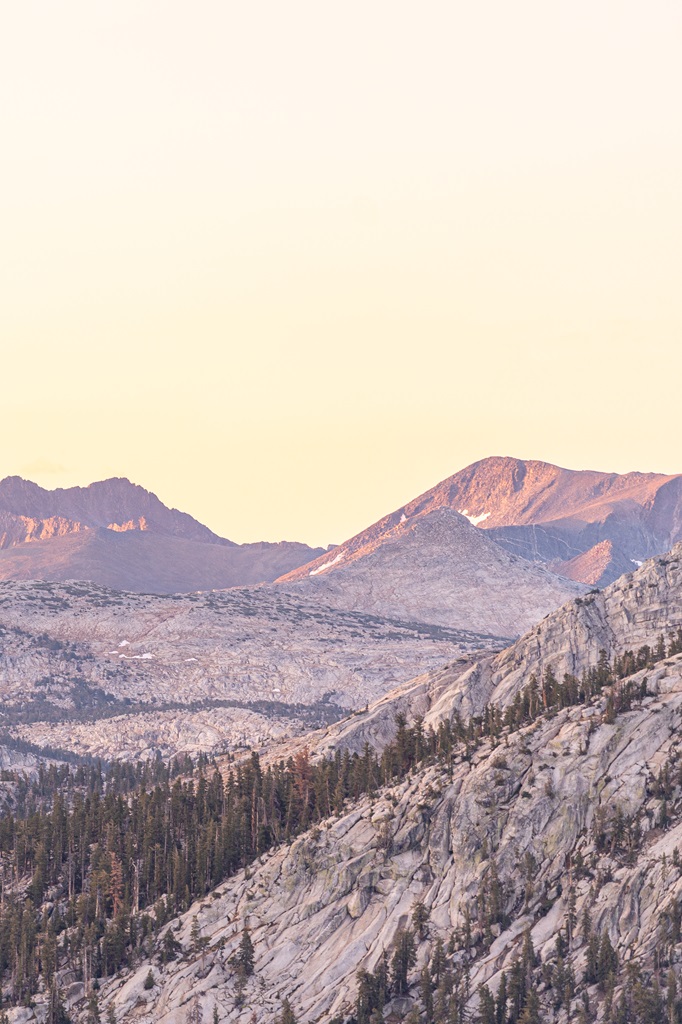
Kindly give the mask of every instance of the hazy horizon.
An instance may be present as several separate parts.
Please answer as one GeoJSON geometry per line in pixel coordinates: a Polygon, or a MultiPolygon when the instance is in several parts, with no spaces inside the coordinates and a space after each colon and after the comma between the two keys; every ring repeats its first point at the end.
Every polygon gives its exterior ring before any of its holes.
{"type": "MultiPolygon", "coordinates": [[[[290,536],[250,537],[245,540],[238,540],[239,543],[258,541],[276,542],[283,541],[297,541],[309,544],[312,547],[326,547],[341,544],[385,516],[401,507],[467,466],[459,466],[446,476],[433,481],[420,491],[407,495],[390,507],[386,506],[380,512],[370,514],[370,518],[362,516],[362,508],[353,509],[353,518],[357,525],[350,531],[335,539],[325,541],[315,540],[300,536],[290,536]]],[[[155,495],[166,505],[189,514],[219,535],[232,540],[237,539],[228,532],[223,534],[209,522],[206,522],[190,508],[178,505],[161,495],[155,495]]],[[[63,487],[86,487],[98,481],[92,480],[87,482],[78,481],[68,484],[44,483],[38,484],[47,490],[53,490],[63,487]]],[[[558,467],[578,472],[587,471],[610,473],[617,471],[600,469],[592,466],[576,467],[558,467]]],[[[677,474],[650,470],[626,470],[625,473],[661,473],[672,476],[677,474]]],[[[117,474],[134,484],[150,490],[143,481],[133,480],[124,474],[117,474]]],[[[512,455],[504,456],[491,455],[475,462],[483,461],[487,458],[518,458],[512,455]]],[[[548,460],[525,459],[526,462],[535,461],[547,462],[548,460]]],[[[29,475],[23,479],[32,479],[29,475]]],[[[33,482],[39,483],[35,478],[33,482]]]]}

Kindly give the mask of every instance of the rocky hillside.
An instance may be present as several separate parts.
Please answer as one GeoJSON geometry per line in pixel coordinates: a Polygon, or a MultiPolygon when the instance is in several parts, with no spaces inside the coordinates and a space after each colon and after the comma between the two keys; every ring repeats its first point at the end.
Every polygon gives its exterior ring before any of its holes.
{"type": "MultiPolygon", "coordinates": [[[[462,984],[462,966],[466,963],[469,1012],[477,1012],[481,984],[498,996],[503,972],[509,980],[529,934],[535,956],[530,975],[540,995],[542,1019],[565,1019],[565,1006],[578,1013],[586,990],[594,1013],[604,1015],[605,993],[597,981],[586,983],[591,936],[608,936],[618,965],[635,964],[649,985],[658,965],[662,987],[680,948],[673,931],[682,897],[680,786],[674,783],[668,808],[657,780],[663,771],[678,773],[682,754],[676,734],[682,709],[680,658],[649,680],[656,694],[610,724],[601,705],[567,709],[546,722],[520,730],[499,746],[482,745],[471,760],[457,757],[450,771],[436,765],[329,820],[219,888],[209,900],[195,904],[171,927],[183,958],[162,968],[155,959],[103,987],[101,1003],[114,1005],[117,1021],[174,1024],[196,1019],[210,1021],[216,1007],[219,1021],[277,1021],[283,998],[289,999],[299,1022],[349,1020],[356,1008],[359,969],[375,973],[386,950],[391,960],[401,928],[414,931],[415,954],[405,997],[390,999],[384,1019],[403,1020],[411,1006],[424,1002],[419,985],[423,968],[434,963],[439,941],[446,951],[446,969],[462,984]],[[246,925],[254,947],[254,973],[239,992],[238,973],[232,963],[246,925]],[[421,935],[413,925],[417,906],[426,918],[421,935]],[[143,985],[151,965],[156,984],[147,992],[143,985]]],[[[429,980],[433,1001],[440,996],[434,969],[429,980]]]]}
{"type": "Polygon", "coordinates": [[[257,584],[273,579],[282,570],[310,557],[314,550],[294,542],[243,544],[215,544],[156,534],[138,529],[122,532],[102,528],[91,529],[79,527],[59,536],[0,550],[0,580],[43,580],[48,581],[87,580],[112,589],[156,594],[183,593],[257,584]]]}
{"type": "Polygon", "coordinates": [[[372,613],[509,636],[517,635],[572,596],[582,593],[584,588],[526,560],[508,553],[454,510],[443,508],[411,515],[408,511],[387,518],[316,560],[278,580],[280,586],[342,608],[353,608],[372,613]]]}
{"type": "Polygon", "coordinates": [[[476,652],[464,654],[451,664],[424,673],[377,700],[364,715],[340,722],[318,736],[316,742],[324,752],[340,746],[360,753],[366,742],[376,747],[382,747],[393,736],[395,713],[400,712],[410,717],[423,716],[426,725],[433,725],[456,712],[464,717],[480,715],[488,702],[506,706],[531,675],[541,678],[549,667],[559,680],[567,673],[578,677],[597,666],[602,650],[609,661],[627,649],[637,650],[661,635],[666,637],[682,625],[682,546],[680,542],[665,556],[647,561],[642,567],[622,577],[602,592],[595,591],[575,599],[548,615],[515,643],[499,652],[476,652]]]}
{"type": "Polygon", "coordinates": [[[216,589],[270,581],[322,552],[303,544],[286,542],[239,545],[218,536],[189,515],[164,505],[154,494],[123,478],[113,478],[82,487],[48,490],[17,476],[0,480],[0,580],[37,579],[55,581],[80,578],[117,589],[161,593],[216,589]]]}
{"type": "Polygon", "coordinates": [[[73,523],[75,528],[105,528],[120,532],[132,530],[147,530],[162,536],[171,536],[217,544],[233,543],[219,537],[188,514],[167,507],[152,493],[124,478],[113,478],[93,483],[86,487],[60,488],[49,490],[14,475],[0,481],[0,509],[6,529],[15,519],[17,534],[7,528],[0,544],[1,548],[27,540],[47,539],[60,533],[58,528],[51,530],[51,522],[73,523]],[[25,532],[20,535],[21,523],[25,532]]]}
{"type": "MultiPolygon", "coordinates": [[[[377,705],[422,712],[411,730],[363,733],[386,751],[374,767],[366,751],[355,763],[372,790],[390,772],[394,780],[342,807],[291,842],[274,847],[171,922],[163,923],[142,958],[99,987],[98,1005],[120,1024],[184,1024],[191,1021],[278,1022],[285,999],[299,1024],[392,1021],[510,1020],[679,1021],[682,961],[682,747],[678,737],[682,707],[682,545],[604,592],[566,606],[502,654],[457,662],[414,683],[411,706],[405,688],[377,705]]],[[[316,752],[356,745],[360,719],[378,715],[374,707],[350,724],[331,726],[316,752]]],[[[67,993],[75,1021],[87,1020],[83,984],[74,976],[67,993]]]]}
{"type": "MultiPolygon", "coordinates": [[[[604,586],[651,556],[663,553],[682,538],[682,477],[650,473],[619,474],[588,471],[571,471],[543,462],[491,457],[463,469],[388,516],[367,531],[342,546],[347,559],[358,549],[374,544],[401,524],[443,509],[458,511],[511,553],[542,564],[562,576],[593,586],[604,586]]],[[[322,557],[310,568],[317,569],[327,560],[322,557]]],[[[300,577],[311,569],[304,566],[294,577],[300,577]]]]}
{"type": "Polygon", "coordinates": [[[160,596],[115,592],[88,583],[12,583],[0,583],[0,721],[14,736],[36,745],[104,757],[170,755],[182,750],[194,753],[264,742],[269,738],[295,735],[366,704],[419,671],[481,646],[498,648],[504,643],[498,638],[336,609],[321,602],[267,587],[236,589],[220,593],[160,596]]]}
{"type": "Polygon", "coordinates": [[[603,586],[648,557],[665,552],[682,537],[682,477],[650,473],[622,474],[567,470],[547,463],[509,458],[487,458],[453,475],[412,503],[418,510],[439,507],[458,508],[511,552],[548,565],[557,572],[593,586],[603,586]]]}

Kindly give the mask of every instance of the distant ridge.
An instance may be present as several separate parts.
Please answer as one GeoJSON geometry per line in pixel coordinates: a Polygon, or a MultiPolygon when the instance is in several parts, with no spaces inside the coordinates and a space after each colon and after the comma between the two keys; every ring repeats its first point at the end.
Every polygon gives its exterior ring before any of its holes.
{"type": "Polygon", "coordinates": [[[82,487],[48,490],[14,475],[0,481],[0,579],[61,581],[79,578],[123,590],[164,593],[214,589],[267,582],[319,554],[323,550],[292,542],[240,544],[218,536],[187,513],[167,507],[156,495],[124,478],[111,478],[82,487]]]}
{"type": "MultiPolygon", "coordinates": [[[[543,565],[561,576],[593,586],[603,587],[648,558],[664,553],[682,538],[682,476],[651,473],[611,473],[567,470],[548,463],[493,456],[466,467],[387,516],[366,531],[342,545],[346,562],[358,546],[362,547],[399,524],[444,508],[458,512],[510,553],[543,565]]],[[[293,572],[292,579],[302,578],[311,571],[317,572],[324,558],[311,567],[304,567],[293,572]]]]}
{"type": "Polygon", "coordinates": [[[418,504],[427,507],[446,505],[464,510],[509,551],[545,564],[557,572],[593,585],[603,587],[651,556],[661,555],[682,538],[682,476],[636,472],[625,474],[568,470],[544,462],[494,457],[476,463],[460,471],[417,499],[418,504]]]}
{"type": "Polygon", "coordinates": [[[0,481],[0,522],[7,532],[0,535],[0,547],[4,548],[25,540],[43,539],[71,532],[80,532],[85,528],[105,528],[121,532],[141,530],[157,534],[222,545],[234,545],[232,541],[220,537],[188,514],[166,506],[150,491],[121,477],[111,478],[82,487],[48,490],[18,476],[10,476],[0,481]],[[62,524],[62,530],[51,531],[51,523],[62,524]],[[8,530],[15,519],[15,535],[8,530]],[[37,524],[43,524],[43,530],[36,529],[37,524]],[[27,535],[20,535],[23,527],[27,535]]]}
{"type": "Polygon", "coordinates": [[[544,567],[509,553],[455,510],[435,507],[410,516],[408,505],[306,565],[280,578],[278,583],[340,608],[511,637],[520,634],[549,612],[586,589],[580,584],[561,578],[544,567]]]}

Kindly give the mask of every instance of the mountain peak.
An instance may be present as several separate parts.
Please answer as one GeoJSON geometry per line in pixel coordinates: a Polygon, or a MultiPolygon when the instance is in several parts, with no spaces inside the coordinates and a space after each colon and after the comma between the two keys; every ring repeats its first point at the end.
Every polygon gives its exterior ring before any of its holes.
{"type": "Polygon", "coordinates": [[[28,579],[61,580],[78,577],[121,589],[166,593],[253,584],[270,580],[318,554],[320,550],[293,543],[239,545],[218,536],[187,513],[168,507],[152,492],[124,477],[113,477],[81,486],[49,490],[16,475],[0,480],[0,579],[28,579]]]}

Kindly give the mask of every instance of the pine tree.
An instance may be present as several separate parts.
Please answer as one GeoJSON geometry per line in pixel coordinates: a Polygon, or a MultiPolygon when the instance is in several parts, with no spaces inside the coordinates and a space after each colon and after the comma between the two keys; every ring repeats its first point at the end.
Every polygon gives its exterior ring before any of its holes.
{"type": "Polygon", "coordinates": [[[506,972],[502,971],[498,988],[496,1007],[496,1024],[505,1024],[507,1017],[507,981],[506,972]]]}
{"type": "Polygon", "coordinates": [[[376,989],[378,1005],[382,1007],[389,1001],[390,995],[389,968],[388,957],[386,951],[384,950],[375,970],[374,975],[376,983],[376,989]]]}
{"type": "Polygon", "coordinates": [[[54,982],[49,993],[48,1010],[46,1020],[46,1024],[71,1024],[70,1018],[67,1013],[61,999],[61,995],[57,986],[54,982]]]}
{"type": "Polygon", "coordinates": [[[426,964],[422,970],[420,976],[420,995],[422,1006],[428,1020],[431,1020],[433,1013],[433,983],[429,969],[426,964]]]}
{"type": "Polygon", "coordinates": [[[587,903],[586,903],[583,909],[583,912],[581,918],[581,933],[583,942],[588,942],[590,936],[592,932],[592,926],[591,917],[587,903]]]}
{"type": "Polygon", "coordinates": [[[441,978],[445,971],[447,966],[447,962],[443,940],[439,937],[436,941],[431,961],[430,968],[436,987],[440,985],[441,978]]]}
{"type": "Polygon", "coordinates": [[[249,928],[245,926],[242,933],[242,937],[235,958],[235,962],[242,977],[248,977],[254,974],[254,948],[250,937],[249,928]]]}
{"type": "MultiPolygon", "coordinates": [[[[177,941],[173,934],[171,927],[168,927],[164,934],[162,942],[162,947],[160,957],[162,964],[166,964],[175,959],[178,953],[182,948],[181,944],[177,941]]],[[[196,941],[199,942],[198,931],[197,927],[197,932],[196,941]]]]}
{"type": "Polygon", "coordinates": [[[496,1024],[496,1013],[495,1000],[489,989],[486,985],[481,985],[479,989],[479,1024],[496,1024]]]}
{"type": "Polygon", "coordinates": [[[569,878],[569,888],[566,915],[566,925],[568,949],[570,951],[573,945],[574,932],[577,921],[576,908],[576,898],[575,889],[572,883],[572,879],[569,878]]]}
{"type": "Polygon", "coordinates": [[[285,998],[282,1002],[282,1008],[277,1020],[277,1024],[297,1024],[296,1018],[288,998],[285,998]]]}
{"type": "Polygon", "coordinates": [[[399,929],[394,939],[394,952],[391,962],[393,991],[398,995],[406,995],[408,990],[408,975],[410,968],[416,963],[416,953],[413,933],[409,930],[399,929]]]}
{"type": "Polygon", "coordinates": [[[374,975],[370,974],[367,970],[360,968],[356,974],[358,988],[355,1006],[355,1016],[357,1024],[369,1024],[370,1019],[372,1012],[379,1004],[376,981],[374,975]]]}
{"type": "Polygon", "coordinates": [[[527,993],[525,1005],[520,1020],[520,1024],[541,1024],[540,1005],[540,1001],[535,986],[531,985],[527,993]]]}
{"type": "Polygon", "coordinates": [[[422,901],[418,901],[414,906],[412,914],[412,923],[418,935],[420,940],[424,940],[426,933],[426,925],[429,919],[429,912],[422,901]]]}
{"type": "Polygon", "coordinates": [[[674,970],[670,969],[667,976],[666,995],[666,1008],[668,1024],[677,1024],[679,1017],[679,1012],[677,996],[677,982],[674,970]]]}
{"type": "Polygon", "coordinates": [[[94,991],[89,1000],[88,1007],[88,1024],[100,1024],[101,1019],[100,1017],[97,993],[94,991]]]}
{"type": "Polygon", "coordinates": [[[617,955],[612,945],[607,931],[604,931],[599,945],[599,950],[597,964],[597,979],[603,991],[606,989],[617,970],[618,966],[618,960],[617,955]]]}

